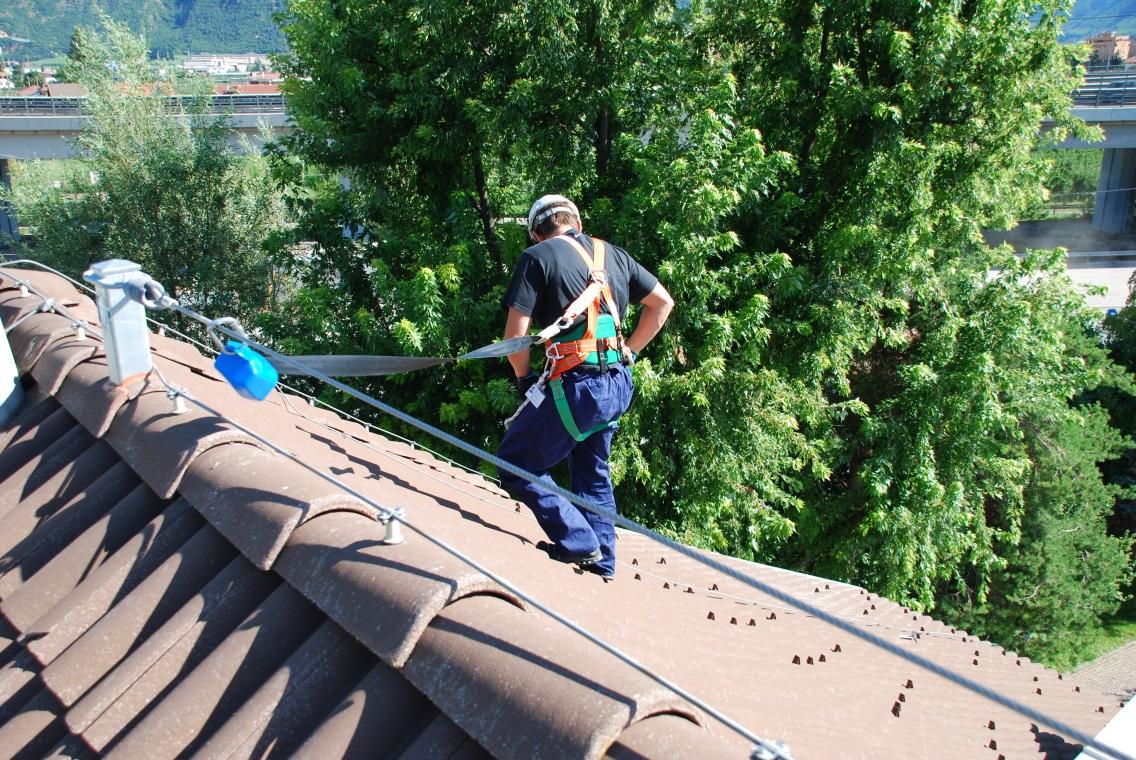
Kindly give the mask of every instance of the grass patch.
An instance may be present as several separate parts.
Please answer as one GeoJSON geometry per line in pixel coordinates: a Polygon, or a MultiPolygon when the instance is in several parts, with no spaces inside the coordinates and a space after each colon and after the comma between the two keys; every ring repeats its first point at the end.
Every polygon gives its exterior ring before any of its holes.
{"type": "Polygon", "coordinates": [[[1092,633],[1087,632],[1081,650],[1077,652],[1075,658],[1068,661],[1054,664],[1057,669],[1068,672],[1114,649],[1136,640],[1136,598],[1129,598],[1117,612],[1102,619],[1100,627],[1092,633]]]}
{"type": "Polygon", "coordinates": [[[26,185],[33,186],[39,183],[52,184],[56,182],[64,184],[83,176],[87,168],[83,161],[76,159],[39,159],[37,160],[22,160],[12,161],[10,167],[13,190],[17,190],[26,185]]]}

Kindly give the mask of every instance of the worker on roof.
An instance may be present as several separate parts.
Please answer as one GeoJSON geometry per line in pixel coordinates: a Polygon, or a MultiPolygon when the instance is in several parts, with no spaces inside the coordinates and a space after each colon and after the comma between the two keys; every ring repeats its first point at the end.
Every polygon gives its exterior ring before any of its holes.
{"type": "MultiPolygon", "coordinates": [[[[525,336],[533,325],[543,329],[558,323],[563,330],[544,344],[548,359],[543,374],[532,371],[529,348],[509,356],[518,389],[527,398],[511,421],[497,454],[504,460],[545,479],[552,467],[568,458],[572,491],[611,513],[616,512],[608,462],[616,422],[630,405],[633,389],[630,365],[666,322],[674,303],[664,286],[624,250],[584,234],[578,209],[567,197],[547,194],[533,203],[528,216],[528,233],[534,244],[523,252],[502,305],[508,310],[505,338],[525,336]],[[624,340],[621,324],[628,303],[642,303],[643,309],[634,331],[624,340]]],[[[551,542],[537,543],[553,560],[570,563],[608,579],[615,575],[615,533],[612,518],[584,510],[540,486],[502,471],[502,486],[531,509],[551,542]]]]}

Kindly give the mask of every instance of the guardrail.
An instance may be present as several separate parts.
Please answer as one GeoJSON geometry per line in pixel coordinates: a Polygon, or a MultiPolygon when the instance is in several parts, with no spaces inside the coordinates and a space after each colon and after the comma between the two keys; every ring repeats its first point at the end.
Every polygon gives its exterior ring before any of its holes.
{"type": "Polygon", "coordinates": [[[1136,105],[1136,72],[1126,70],[1117,72],[1101,73],[1092,73],[1087,76],[1085,84],[1073,92],[1073,106],[1113,106],[1136,105]]]}
{"type": "MultiPolygon", "coordinates": [[[[0,116],[74,116],[83,114],[86,97],[76,97],[26,96],[22,97],[0,97],[0,116]]],[[[284,95],[280,94],[235,94],[208,96],[210,106],[209,111],[214,114],[235,113],[285,113],[284,95]]],[[[164,98],[166,109],[176,113],[195,98],[190,96],[172,96],[164,98]]]]}

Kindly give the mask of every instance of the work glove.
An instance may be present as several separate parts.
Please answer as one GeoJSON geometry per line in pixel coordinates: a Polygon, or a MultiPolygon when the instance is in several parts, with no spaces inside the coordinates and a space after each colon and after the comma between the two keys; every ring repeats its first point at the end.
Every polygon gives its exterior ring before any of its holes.
{"type": "Polygon", "coordinates": [[[625,366],[630,367],[634,365],[637,360],[637,354],[627,346],[625,344],[622,348],[622,362],[625,366]]]}
{"type": "Polygon", "coordinates": [[[514,378],[517,390],[521,396],[524,396],[529,389],[538,381],[539,375],[534,371],[530,371],[528,374],[523,376],[514,378]]]}

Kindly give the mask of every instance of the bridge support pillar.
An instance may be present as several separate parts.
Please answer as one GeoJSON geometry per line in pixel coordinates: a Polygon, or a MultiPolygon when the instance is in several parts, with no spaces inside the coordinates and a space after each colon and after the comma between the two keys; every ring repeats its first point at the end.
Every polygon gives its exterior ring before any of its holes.
{"type": "MultiPolygon", "coordinates": [[[[15,211],[8,203],[0,200],[0,246],[6,236],[18,240],[19,236],[18,224],[15,211]]],[[[11,183],[9,171],[9,159],[0,158],[0,181],[6,189],[11,190],[11,183]]]]}
{"type": "Polygon", "coordinates": [[[1105,149],[1099,177],[1092,224],[1093,228],[1102,232],[1114,234],[1124,232],[1130,229],[1132,220],[1134,192],[1132,188],[1136,187],[1136,148],[1105,149]]]}

